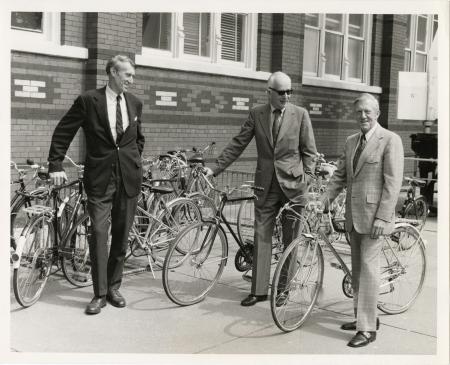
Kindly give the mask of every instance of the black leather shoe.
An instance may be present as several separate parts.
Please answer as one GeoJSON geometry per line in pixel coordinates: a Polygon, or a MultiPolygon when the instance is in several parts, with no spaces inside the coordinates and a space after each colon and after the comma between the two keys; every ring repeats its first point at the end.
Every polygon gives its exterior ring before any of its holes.
{"type": "Polygon", "coordinates": [[[124,298],[117,289],[110,289],[107,294],[106,297],[106,298],[111,305],[121,308],[126,306],[126,302],[124,298]]]}
{"type": "Polygon", "coordinates": [[[251,294],[243,300],[241,301],[241,305],[244,306],[252,306],[258,302],[267,300],[268,295],[255,295],[251,294]]]}
{"type": "Polygon", "coordinates": [[[288,297],[287,295],[283,293],[284,294],[279,294],[276,299],[276,307],[280,307],[284,305],[287,301],[288,297]]]}
{"type": "MultiPolygon", "coordinates": [[[[343,330],[349,330],[356,331],[356,321],[354,321],[352,322],[346,323],[340,326],[342,327],[339,327],[343,330]]],[[[380,326],[379,318],[377,318],[376,321],[376,330],[378,330],[380,326]]]]}
{"type": "Polygon", "coordinates": [[[87,305],[85,312],[87,314],[97,314],[101,312],[101,308],[105,307],[106,305],[106,300],[105,296],[101,296],[103,297],[94,297],[91,302],[87,305]]]}
{"type": "Polygon", "coordinates": [[[349,347],[363,347],[376,340],[376,332],[374,331],[358,331],[357,333],[351,340],[348,344],[349,347]]]}

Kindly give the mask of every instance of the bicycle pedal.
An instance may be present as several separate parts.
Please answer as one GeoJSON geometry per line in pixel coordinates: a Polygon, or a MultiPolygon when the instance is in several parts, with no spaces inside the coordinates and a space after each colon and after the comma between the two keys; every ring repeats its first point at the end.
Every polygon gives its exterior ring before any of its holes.
{"type": "Polygon", "coordinates": [[[251,283],[252,281],[252,276],[247,274],[243,274],[242,276],[243,280],[244,280],[251,283]]]}

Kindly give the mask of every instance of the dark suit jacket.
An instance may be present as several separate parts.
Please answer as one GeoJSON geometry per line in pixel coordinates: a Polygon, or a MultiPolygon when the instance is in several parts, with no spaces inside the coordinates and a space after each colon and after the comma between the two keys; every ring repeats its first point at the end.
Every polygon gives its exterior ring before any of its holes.
{"type": "Polygon", "coordinates": [[[255,185],[265,188],[263,192],[256,192],[258,198],[255,203],[258,206],[263,206],[275,172],[281,188],[288,199],[292,200],[302,192],[306,187],[303,177],[304,170],[313,171],[316,151],[315,141],[309,116],[306,109],[287,103],[275,148],[272,139],[271,126],[271,111],[270,104],[258,106],[251,110],[238,135],[233,138],[217,159],[216,166],[213,170],[214,174],[218,174],[235,161],[255,136],[257,151],[257,164],[255,176],[255,185]]]}
{"type": "Polygon", "coordinates": [[[129,93],[124,93],[130,123],[118,145],[114,142],[108,119],[105,87],[100,89],[87,91],[78,97],[72,106],[55,128],[52,139],[48,158],[49,164],[49,172],[63,171],[62,162],[71,142],[81,126],[86,138],[86,156],[84,176],[85,190],[89,196],[101,196],[105,191],[115,164],[119,162],[124,186],[126,193],[130,198],[139,194],[142,177],[141,156],[144,145],[144,137],[141,130],[142,103],[133,95],[129,93]]]}

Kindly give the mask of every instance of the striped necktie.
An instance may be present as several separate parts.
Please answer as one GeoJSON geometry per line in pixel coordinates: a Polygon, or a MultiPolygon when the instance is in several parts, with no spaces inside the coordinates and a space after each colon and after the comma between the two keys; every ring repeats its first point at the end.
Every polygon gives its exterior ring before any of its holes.
{"type": "Polygon", "coordinates": [[[274,122],[273,120],[272,130],[273,144],[275,145],[276,143],[280,127],[281,121],[281,111],[280,109],[276,109],[273,111],[274,117],[274,122]]]}
{"type": "Polygon", "coordinates": [[[122,116],[120,103],[121,101],[121,95],[118,95],[117,97],[116,110],[116,131],[117,135],[116,139],[116,143],[119,143],[124,133],[122,116]]]}
{"type": "Polygon", "coordinates": [[[366,139],[364,134],[362,134],[360,140],[360,142],[355,152],[354,158],[353,161],[353,172],[355,172],[357,164],[359,160],[361,154],[365,147],[366,143],[366,139]]]}

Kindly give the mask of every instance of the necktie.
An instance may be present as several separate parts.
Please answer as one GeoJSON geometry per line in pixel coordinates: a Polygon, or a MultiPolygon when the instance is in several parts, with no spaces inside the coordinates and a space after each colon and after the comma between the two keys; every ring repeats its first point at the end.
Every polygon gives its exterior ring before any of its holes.
{"type": "Polygon", "coordinates": [[[366,139],[364,134],[363,133],[360,139],[360,142],[355,152],[355,153],[353,161],[353,172],[355,172],[358,161],[362,152],[364,148],[366,143],[366,139]]]}
{"type": "Polygon", "coordinates": [[[117,96],[116,111],[116,131],[117,135],[116,139],[116,143],[119,143],[124,133],[123,126],[122,116],[120,103],[121,101],[121,96],[119,95],[117,96]]]}
{"type": "Polygon", "coordinates": [[[272,128],[273,145],[274,144],[275,146],[276,143],[280,127],[281,121],[281,110],[279,109],[275,109],[273,112],[274,116],[274,120],[272,128]]]}

